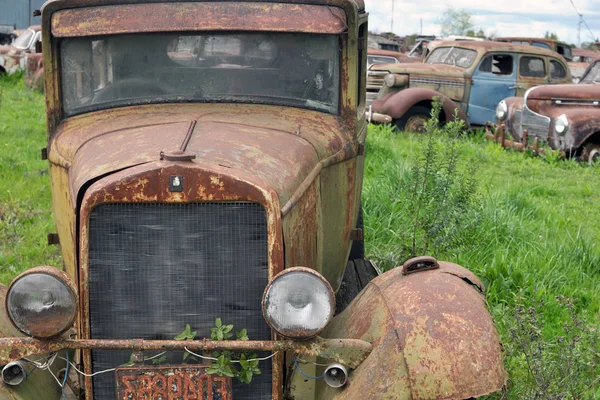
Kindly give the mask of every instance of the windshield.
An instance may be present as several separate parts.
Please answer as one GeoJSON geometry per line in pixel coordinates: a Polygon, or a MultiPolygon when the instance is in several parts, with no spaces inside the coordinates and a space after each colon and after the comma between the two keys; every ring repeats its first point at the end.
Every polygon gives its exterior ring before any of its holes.
{"type": "Polygon", "coordinates": [[[103,109],[130,105],[169,102],[251,102],[309,108],[335,114],[338,110],[339,88],[339,52],[338,37],[334,35],[275,33],[214,34],[206,33],[181,34],[177,33],[120,35],[98,38],[67,38],[61,42],[61,69],[64,112],[68,116],[103,109]]]}
{"type": "Polygon", "coordinates": [[[455,47],[440,47],[432,51],[426,61],[427,64],[447,64],[458,67],[465,68],[469,68],[474,62],[477,56],[477,52],[474,50],[455,47]]]}
{"type": "Polygon", "coordinates": [[[20,36],[17,37],[13,43],[14,46],[20,49],[27,49],[30,47],[30,43],[32,39],[36,32],[30,29],[25,30],[20,36]]]}
{"type": "Polygon", "coordinates": [[[595,63],[591,65],[588,69],[586,74],[581,78],[580,83],[600,83],[600,62],[595,62],[595,63]]]}

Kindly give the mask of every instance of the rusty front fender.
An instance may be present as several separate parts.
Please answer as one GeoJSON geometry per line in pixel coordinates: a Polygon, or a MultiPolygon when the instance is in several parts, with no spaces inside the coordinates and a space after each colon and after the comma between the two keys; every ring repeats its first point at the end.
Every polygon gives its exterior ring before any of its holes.
{"type": "Polygon", "coordinates": [[[461,108],[460,105],[441,93],[430,89],[420,88],[409,88],[397,92],[388,94],[373,103],[373,112],[391,116],[394,119],[399,119],[409,110],[420,103],[427,102],[431,102],[435,98],[442,102],[442,106],[445,118],[440,117],[440,122],[447,122],[454,121],[455,110],[458,110],[457,115],[457,119],[463,120],[467,129],[469,126],[468,118],[461,108]]]}
{"type": "Polygon", "coordinates": [[[441,268],[404,275],[401,268],[394,269],[373,280],[349,306],[345,311],[336,317],[323,336],[361,339],[373,343],[373,350],[363,363],[350,373],[348,385],[341,389],[334,389],[323,385],[319,388],[325,399],[463,399],[480,396],[498,391],[504,386],[507,377],[503,367],[500,341],[482,294],[483,286],[471,272],[455,264],[439,262],[441,268]]]}

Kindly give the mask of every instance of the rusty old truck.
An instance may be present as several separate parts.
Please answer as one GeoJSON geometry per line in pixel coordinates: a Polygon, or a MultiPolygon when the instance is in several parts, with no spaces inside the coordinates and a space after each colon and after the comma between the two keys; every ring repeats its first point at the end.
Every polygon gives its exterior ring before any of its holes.
{"type": "Polygon", "coordinates": [[[132,399],[466,399],[501,390],[506,381],[499,338],[483,297],[483,285],[474,274],[458,265],[425,257],[408,260],[404,265],[379,275],[363,257],[360,201],[367,130],[365,88],[368,21],[363,0],[195,1],[54,0],[41,8],[48,141],[42,155],[48,158],[56,233],[48,237],[61,247],[63,266],[33,267],[0,289],[6,306],[0,314],[0,363],[3,367],[0,397],[21,400],[57,400],[62,396],[87,400],[132,399]]]}
{"type": "Polygon", "coordinates": [[[376,114],[390,117],[399,130],[422,132],[431,111],[433,98],[437,98],[443,105],[439,121],[444,122],[458,118],[463,120],[467,126],[483,126],[489,121],[493,121],[496,105],[504,98],[511,96],[521,96],[531,87],[543,84],[560,84],[573,82],[564,59],[551,50],[524,45],[485,41],[447,41],[438,42],[422,64],[404,64],[374,65],[368,70],[369,89],[380,87],[377,98],[373,103],[373,110],[376,114]]]}
{"type": "Polygon", "coordinates": [[[503,100],[497,105],[495,133],[488,132],[488,137],[502,143],[505,146],[521,150],[528,148],[538,151],[544,151],[543,144],[560,151],[567,157],[575,157],[592,164],[600,163],[600,59],[588,67],[579,84],[535,87],[526,92],[523,97],[511,97],[503,100]]]}

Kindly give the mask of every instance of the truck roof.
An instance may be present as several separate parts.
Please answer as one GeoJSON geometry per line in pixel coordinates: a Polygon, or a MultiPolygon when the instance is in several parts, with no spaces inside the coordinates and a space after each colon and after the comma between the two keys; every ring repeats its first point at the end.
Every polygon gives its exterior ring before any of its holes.
{"type": "Polygon", "coordinates": [[[555,57],[556,58],[562,58],[559,54],[551,50],[533,46],[530,45],[516,44],[504,42],[488,41],[436,41],[435,48],[442,47],[457,47],[466,48],[478,51],[500,51],[536,54],[555,57]]]}

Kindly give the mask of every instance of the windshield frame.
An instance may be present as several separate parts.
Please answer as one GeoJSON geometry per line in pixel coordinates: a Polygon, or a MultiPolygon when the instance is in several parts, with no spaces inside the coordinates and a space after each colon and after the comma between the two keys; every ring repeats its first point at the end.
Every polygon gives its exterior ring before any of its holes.
{"type": "MultiPolygon", "coordinates": [[[[334,101],[329,103],[319,101],[314,99],[288,96],[266,95],[247,93],[212,93],[210,98],[196,97],[174,93],[163,96],[157,95],[141,96],[134,99],[119,99],[112,102],[100,102],[69,109],[67,106],[65,84],[69,81],[65,78],[62,66],[58,72],[62,116],[66,118],[87,113],[126,107],[159,104],[193,103],[202,104],[219,103],[223,104],[231,103],[271,105],[285,107],[292,107],[327,113],[333,115],[340,115],[342,107],[343,95],[343,88],[342,79],[344,68],[344,51],[339,46],[340,34],[317,34],[302,32],[298,32],[293,35],[301,35],[331,37],[330,41],[336,45],[332,48],[337,49],[337,57],[332,57],[334,66],[332,71],[334,80],[330,80],[331,87],[330,92],[335,94],[334,101]]],[[[268,38],[276,35],[291,35],[291,33],[266,31],[262,32],[252,31],[247,32],[241,31],[225,32],[219,31],[215,32],[205,31],[179,32],[167,31],[169,32],[154,32],[150,35],[181,35],[180,37],[188,35],[230,35],[234,37],[241,35],[265,34],[268,38]]],[[[120,35],[104,35],[100,36],[79,37],[88,40],[114,37],[120,35]]],[[[59,40],[58,47],[62,49],[62,41],[74,38],[64,38],[59,40]]],[[[64,55],[59,51],[61,61],[64,55]]]]}
{"type": "Polygon", "coordinates": [[[21,35],[16,38],[12,45],[16,48],[22,50],[27,50],[32,47],[32,42],[35,40],[37,33],[36,31],[30,28],[26,29],[21,35]],[[23,42],[26,34],[27,35],[30,34],[30,36],[27,42],[27,46],[22,46],[20,43],[20,38],[23,42]]]}
{"type": "Polygon", "coordinates": [[[600,84],[600,60],[598,60],[589,65],[584,74],[582,75],[580,79],[579,84],[600,84]],[[594,69],[596,70],[596,75],[597,73],[596,79],[591,80],[587,82],[585,82],[586,77],[591,74],[594,69]]]}

